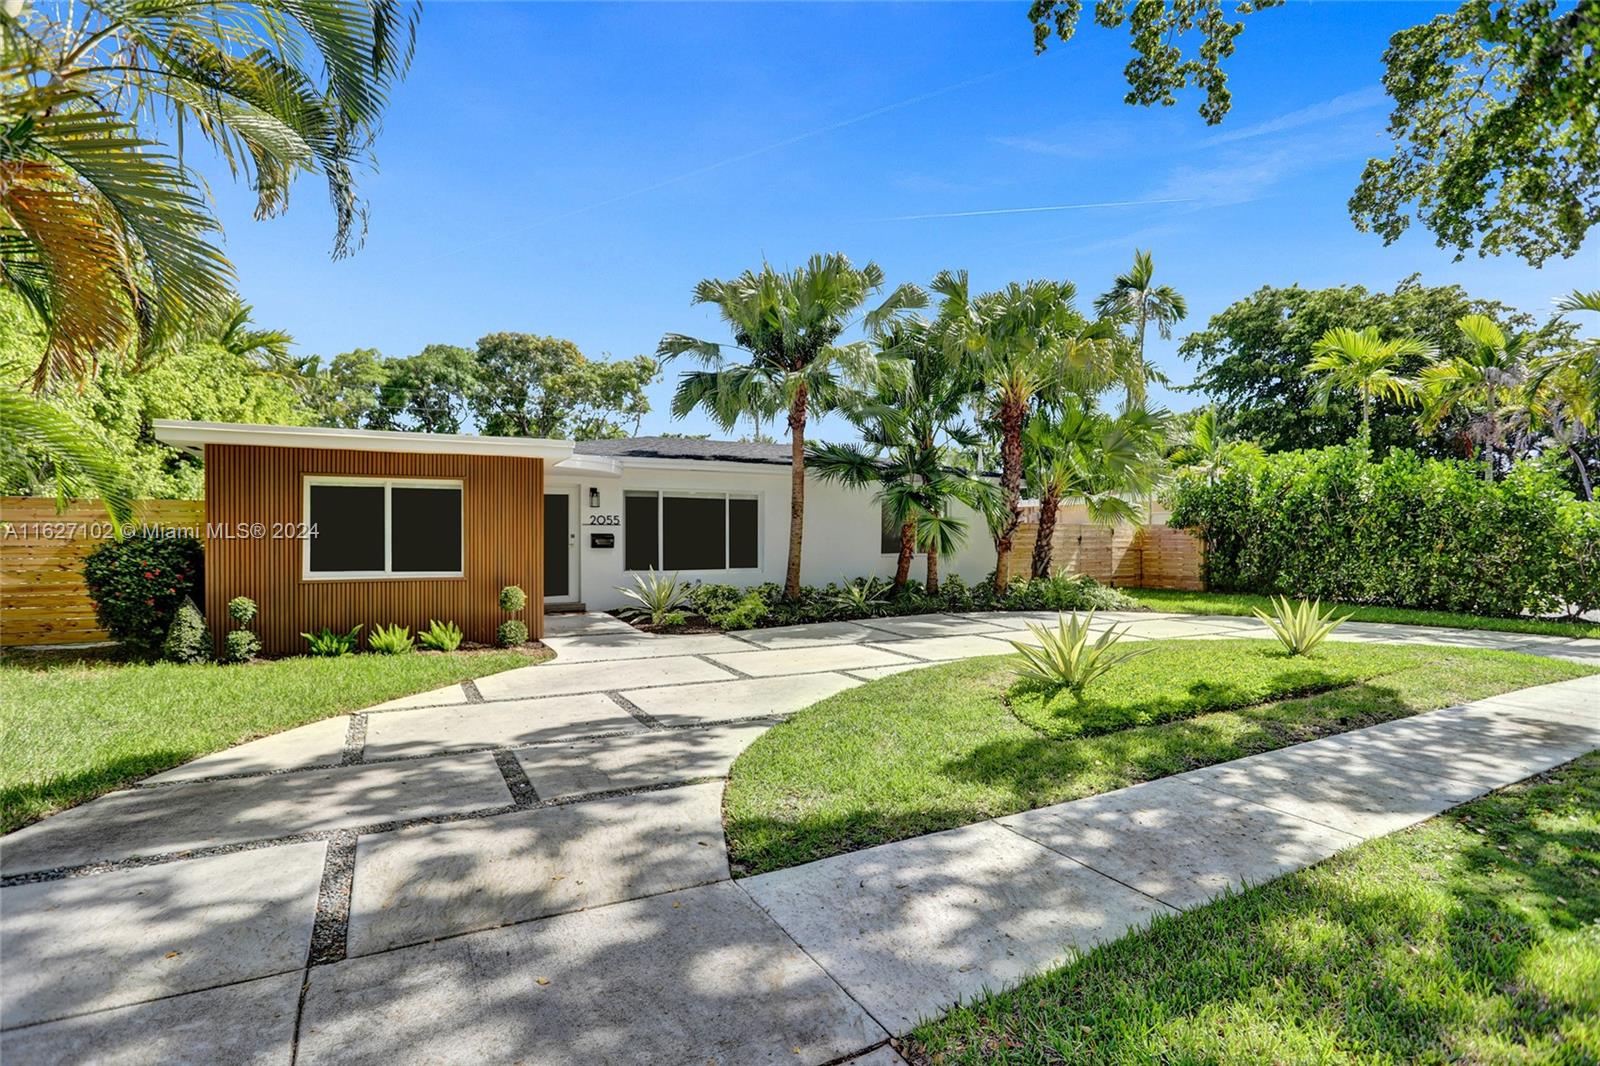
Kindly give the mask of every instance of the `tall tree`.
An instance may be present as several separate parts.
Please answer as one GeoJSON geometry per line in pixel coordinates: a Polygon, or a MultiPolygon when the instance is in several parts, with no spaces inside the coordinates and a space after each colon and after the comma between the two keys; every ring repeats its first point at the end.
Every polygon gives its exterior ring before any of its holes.
{"type": "Polygon", "coordinates": [[[475,352],[455,345],[430,343],[414,356],[386,360],[386,377],[379,387],[377,407],[367,419],[369,428],[405,430],[436,433],[461,433],[471,415],[471,399],[477,393],[479,377],[475,352]]]}
{"type": "Polygon", "coordinates": [[[1506,333],[1493,320],[1481,315],[1467,315],[1458,322],[1458,328],[1467,341],[1466,350],[1423,368],[1418,378],[1423,400],[1422,425],[1431,429],[1456,412],[1466,413],[1466,434],[1484,458],[1484,477],[1491,480],[1496,474],[1496,451],[1503,445],[1507,426],[1506,407],[1526,383],[1533,346],[1531,333],[1506,333]]]}
{"type": "MultiPolygon", "coordinates": [[[[1358,229],[1374,231],[1390,243],[1407,229],[1413,216],[1434,234],[1438,246],[1489,255],[1511,250],[1536,266],[1551,255],[1572,256],[1600,215],[1600,22],[1600,0],[1466,0],[1459,8],[1393,35],[1384,56],[1383,84],[1394,104],[1388,127],[1395,146],[1390,158],[1369,160],[1348,206],[1358,229]]],[[[1205,93],[1199,112],[1209,125],[1221,122],[1232,106],[1225,67],[1248,15],[1280,4],[1280,0],[1170,0],[1101,0],[1094,6],[1094,22],[1107,29],[1127,27],[1136,56],[1126,66],[1127,104],[1171,106],[1178,91],[1195,86],[1205,93]]],[[[1052,34],[1065,41],[1075,36],[1084,0],[1035,0],[1030,10],[1037,52],[1044,50],[1052,34]]]]}
{"type": "Polygon", "coordinates": [[[1364,448],[1371,446],[1371,411],[1374,398],[1386,398],[1398,404],[1410,404],[1415,398],[1415,384],[1399,371],[1408,360],[1430,358],[1432,353],[1425,344],[1410,338],[1400,338],[1383,341],[1375,326],[1359,330],[1336,326],[1323,335],[1313,346],[1313,357],[1306,367],[1307,372],[1319,376],[1313,394],[1318,411],[1326,411],[1334,390],[1352,392],[1359,396],[1361,405],[1360,440],[1364,448]]]}
{"type": "Polygon", "coordinates": [[[728,280],[704,279],[695,288],[692,303],[714,305],[734,335],[732,346],[669,332],[656,350],[665,361],[689,354],[705,368],[681,374],[672,409],[679,418],[700,407],[725,430],[731,431],[742,416],[782,407],[787,410],[791,447],[791,513],[785,596],[791,600],[799,596],[804,518],[806,429],[809,416],[837,409],[849,389],[872,388],[880,369],[873,347],[864,341],[840,343],[843,334],[858,323],[876,331],[903,311],[926,306],[927,295],[915,285],[901,285],[871,311],[861,311],[885,284],[883,272],[875,262],[858,269],[841,253],[813,255],[804,266],[784,274],[766,264],[728,280]]]}
{"type": "Polygon", "coordinates": [[[319,171],[327,180],[336,212],[334,254],[342,254],[361,236],[365,212],[355,192],[355,172],[367,161],[389,92],[409,66],[417,8],[406,0],[351,0],[335,3],[84,0],[74,5],[10,4],[0,16],[0,76],[7,84],[0,115],[0,272],[47,326],[47,348],[32,377],[35,390],[64,375],[80,381],[104,356],[161,351],[197,319],[220,315],[231,300],[231,268],[214,242],[218,227],[185,160],[159,150],[164,135],[182,147],[197,135],[254,189],[261,218],[282,212],[295,176],[319,171]]]}
{"type": "Polygon", "coordinates": [[[1001,459],[1000,502],[991,517],[996,554],[995,583],[1002,590],[1010,582],[1010,551],[1021,516],[1020,498],[1024,470],[1023,431],[1036,398],[1049,399],[1058,392],[1097,393],[1127,374],[1124,347],[1117,345],[1114,324],[1105,321],[1089,322],[1075,308],[1076,287],[1069,282],[1037,280],[972,297],[966,272],[944,271],[933,280],[932,289],[943,298],[938,322],[945,341],[962,358],[968,379],[976,383],[980,406],[998,425],[1001,459]]]}
{"type": "Polygon", "coordinates": [[[1040,498],[1040,519],[1031,560],[1032,577],[1049,577],[1053,561],[1053,535],[1062,502],[1072,498],[1081,499],[1091,522],[1109,525],[1122,521],[1136,523],[1142,519],[1137,499],[1154,490],[1163,467],[1162,448],[1166,435],[1167,414],[1137,405],[1127,407],[1114,417],[1095,409],[1091,400],[1070,395],[1057,404],[1037,412],[1028,422],[1024,438],[1029,487],[1040,498]]]}
{"type": "MultiPolygon", "coordinates": [[[[1320,447],[1349,441],[1359,433],[1359,406],[1350,395],[1334,393],[1325,412],[1315,410],[1316,377],[1307,371],[1316,342],[1334,327],[1377,328],[1382,336],[1413,337],[1446,358],[1467,352],[1467,341],[1454,323],[1467,314],[1487,315],[1509,330],[1533,329],[1534,319],[1500,303],[1474,298],[1459,286],[1424,286],[1415,275],[1400,282],[1392,292],[1371,292],[1357,285],[1316,289],[1265,286],[1214,315],[1203,330],[1189,334],[1179,346],[1180,355],[1198,364],[1193,390],[1209,395],[1233,435],[1258,441],[1268,452],[1320,447]]],[[[1376,399],[1371,410],[1372,447],[1380,453],[1394,447],[1412,447],[1432,456],[1455,454],[1457,433],[1450,424],[1420,439],[1411,409],[1384,398],[1376,399]]],[[[1545,334],[1548,345],[1558,346],[1571,336],[1572,327],[1559,324],[1545,334]]],[[[1427,360],[1407,355],[1396,372],[1414,378],[1427,360]]]]}
{"type": "Polygon", "coordinates": [[[581,440],[624,437],[650,409],[644,390],[659,374],[657,361],[645,355],[623,360],[591,360],[570,341],[521,333],[494,333],[479,339],[476,352],[476,381],[469,401],[483,433],[494,435],[553,437],[581,440]]]}
{"type": "Polygon", "coordinates": [[[1138,355],[1137,364],[1127,383],[1130,397],[1140,403],[1145,397],[1145,384],[1149,371],[1146,359],[1146,333],[1148,325],[1153,322],[1163,340],[1171,339],[1173,327],[1187,315],[1186,299],[1171,286],[1154,284],[1153,254],[1135,249],[1133,269],[1116,277],[1110,289],[1095,300],[1097,314],[1115,321],[1131,321],[1134,331],[1134,341],[1138,355]]]}
{"type": "Polygon", "coordinates": [[[1230,465],[1260,459],[1264,453],[1258,445],[1248,440],[1232,439],[1214,407],[1207,407],[1191,414],[1188,426],[1172,434],[1167,458],[1174,467],[1194,467],[1203,472],[1208,483],[1215,483],[1223,470],[1230,465]]]}
{"type": "Polygon", "coordinates": [[[927,591],[939,591],[939,559],[957,549],[967,536],[966,523],[950,515],[951,505],[958,500],[980,511],[989,486],[958,458],[981,443],[981,434],[963,420],[971,387],[929,323],[919,320],[895,321],[875,338],[882,352],[901,363],[894,371],[882,374],[875,389],[856,396],[841,411],[862,435],[861,445],[832,443],[808,445],[807,465],[823,479],[877,491],[877,497],[900,532],[894,587],[897,592],[907,584],[915,551],[925,552],[927,591]]]}

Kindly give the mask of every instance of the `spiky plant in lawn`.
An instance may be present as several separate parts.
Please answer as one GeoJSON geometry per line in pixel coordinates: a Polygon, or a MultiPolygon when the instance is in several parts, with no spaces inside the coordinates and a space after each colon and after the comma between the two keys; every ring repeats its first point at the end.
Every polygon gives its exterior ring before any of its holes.
{"type": "Polygon", "coordinates": [[[1320,601],[1309,601],[1302,599],[1293,604],[1287,596],[1278,596],[1272,602],[1274,609],[1272,615],[1258,608],[1253,609],[1254,614],[1268,625],[1291,656],[1309,655],[1326,637],[1350,618],[1349,614],[1337,615],[1331,607],[1326,613],[1320,609],[1320,601]]]}
{"type": "Polygon", "coordinates": [[[1031,624],[1027,627],[1039,643],[1033,646],[1020,641],[1009,641],[1025,661],[1021,672],[1024,680],[1050,690],[1069,689],[1080,698],[1088,685],[1118,664],[1144,653],[1149,649],[1117,646],[1127,632],[1112,626],[1092,640],[1093,611],[1082,617],[1075,612],[1070,615],[1060,614],[1055,630],[1046,626],[1031,624]]]}

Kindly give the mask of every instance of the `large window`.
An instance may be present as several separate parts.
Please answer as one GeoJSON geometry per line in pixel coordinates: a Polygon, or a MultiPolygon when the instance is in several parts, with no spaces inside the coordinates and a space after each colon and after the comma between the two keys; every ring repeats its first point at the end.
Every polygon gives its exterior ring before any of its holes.
{"type": "Polygon", "coordinates": [[[758,499],[739,495],[628,491],[624,496],[624,565],[627,570],[695,571],[737,569],[759,568],[758,499]]]}
{"type": "Polygon", "coordinates": [[[452,481],[307,477],[304,482],[304,520],[308,528],[304,551],[304,577],[314,579],[406,577],[460,577],[463,573],[462,482],[452,481]]]}

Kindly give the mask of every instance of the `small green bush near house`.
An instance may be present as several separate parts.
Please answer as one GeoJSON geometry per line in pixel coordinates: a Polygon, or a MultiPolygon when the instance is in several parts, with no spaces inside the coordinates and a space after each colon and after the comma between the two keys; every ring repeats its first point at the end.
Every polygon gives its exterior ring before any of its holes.
{"type": "Polygon", "coordinates": [[[316,633],[304,633],[300,635],[308,641],[308,653],[313,656],[326,657],[338,657],[352,654],[358,646],[360,632],[365,626],[358,624],[345,634],[336,633],[326,626],[316,633]]]}
{"type": "Polygon", "coordinates": [[[246,628],[229,631],[225,636],[222,660],[226,663],[243,663],[252,659],[261,651],[261,643],[256,634],[246,628]]]}
{"type": "Polygon", "coordinates": [[[194,663],[210,661],[213,656],[213,641],[202,614],[192,599],[185,597],[175,613],[162,646],[162,658],[166,661],[176,663],[194,663]]]}
{"type": "Polygon", "coordinates": [[[498,603],[501,609],[508,612],[520,612],[526,607],[527,599],[524,590],[517,586],[505,586],[500,592],[498,598],[498,603]]]}
{"type": "Polygon", "coordinates": [[[257,616],[258,610],[257,604],[251,598],[244,596],[239,596],[230,600],[227,606],[229,617],[237,624],[241,626],[249,626],[257,616]]]}
{"type": "Polygon", "coordinates": [[[455,651],[463,641],[464,633],[453,621],[446,622],[430,619],[428,628],[418,632],[417,641],[424,649],[446,652],[455,651]]]}
{"type": "Polygon", "coordinates": [[[501,623],[497,630],[497,639],[500,646],[508,648],[516,647],[526,643],[529,638],[529,632],[525,623],[519,620],[513,619],[501,623]]]}
{"type": "Polygon", "coordinates": [[[203,600],[203,564],[201,544],[195,538],[168,530],[141,531],[119,540],[108,541],[90,552],[84,564],[84,580],[95,606],[98,624],[137,657],[151,659],[158,657],[176,611],[186,598],[203,600]]]}
{"type": "Polygon", "coordinates": [[[1300,596],[1343,603],[1411,607],[1500,616],[1590,609],[1600,604],[1600,504],[1577,501],[1556,473],[1520,462],[1501,480],[1485,481],[1481,464],[1425,459],[1400,449],[1375,462],[1360,446],[1338,446],[1316,451],[1278,453],[1251,464],[1227,468],[1214,478],[1188,474],[1171,490],[1169,525],[1196,533],[1205,546],[1204,577],[1211,590],[1300,596]]]}
{"type": "Polygon", "coordinates": [[[388,655],[408,654],[414,650],[414,642],[409,627],[394,624],[389,626],[376,625],[368,638],[368,649],[374,653],[388,655]]]}

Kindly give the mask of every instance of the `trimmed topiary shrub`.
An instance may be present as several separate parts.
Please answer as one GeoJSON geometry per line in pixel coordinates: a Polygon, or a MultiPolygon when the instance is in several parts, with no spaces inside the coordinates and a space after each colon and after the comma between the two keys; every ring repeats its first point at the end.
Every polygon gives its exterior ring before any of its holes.
{"type": "Polygon", "coordinates": [[[503,647],[514,647],[526,643],[529,637],[529,632],[526,624],[519,620],[512,619],[501,623],[497,630],[498,643],[503,647]]]}
{"type": "Polygon", "coordinates": [[[244,629],[237,629],[227,633],[224,638],[223,661],[229,663],[240,663],[249,661],[259,653],[261,646],[259,638],[251,631],[244,629]]]}
{"type": "Polygon", "coordinates": [[[203,600],[203,554],[199,540],[168,530],[142,531],[120,540],[108,541],[91,552],[84,563],[84,577],[99,625],[134,654],[147,658],[158,657],[177,610],[185,599],[203,600]]]}
{"type": "Polygon", "coordinates": [[[508,612],[519,612],[526,606],[527,600],[525,593],[519,586],[505,586],[499,594],[498,602],[501,609],[508,612]]]}
{"type": "Polygon", "coordinates": [[[257,604],[247,596],[239,596],[230,600],[226,607],[230,617],[236,624],[248,627],[258,614],[257,604]]]}
{"type": "Polygon", "coordinates": [[[192,599],[185,597],[175,613],[162,646],[162,658],[169,662],[189,664],[210,661],[213,656],[213,642],[201,612],[192,599]]]}
{"type": "Polygon", "coordinates": [[[1557,474],[1520,462],[1501,481],[1484,481],[1482,464],[1426,459],[1400,449],[1375,462],[1358,446],[1341,447],[1276,454],[1248,467],[1226,469],[1214,480],[1192,475],[1181,480],[1170,495],[1170,525],[1197,534],[1205,548],[1204,576],[1211,589],[1288,595],[1342,602],[1433,609],[1502,616],[1550,612],[1595,599],[1597,505],[1576,500],[1557,474]]]}

